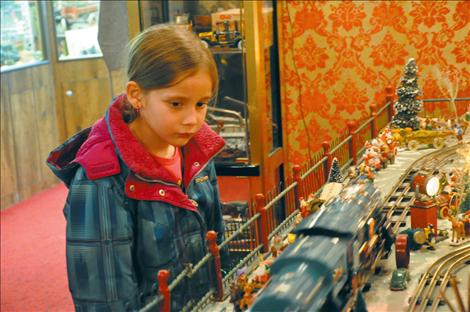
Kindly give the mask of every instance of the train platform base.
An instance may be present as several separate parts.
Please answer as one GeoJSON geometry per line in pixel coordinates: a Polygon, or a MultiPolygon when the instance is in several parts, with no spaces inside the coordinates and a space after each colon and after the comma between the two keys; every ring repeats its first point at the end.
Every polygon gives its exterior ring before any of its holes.
{"type": "MultiPolygon", "coordinates": [[[[424,247],[420,250],[411,252],[409,268],[411,278],[406,289],[402,291],[394,291],[390,290],[390,280],[393,272],[396,268],[395,259],[395,252],[393,246],[388,258],[380,261],[380,269],[377,274],[373,274],[369,280],[371,288],[364,295],[368,311],[377,312],[393,312],[408,311],[409,299],[413,294],[418,284],[420,277],[430,265],[440,257],[452,251],[465,245],[470,245],[470,241],[468,240],[458,246],[452,246],[449,239],[445,239],[435,244],[435,250],[429,250],[424,247]]],[[[390,165],[385,169],[377,172],[374,183],[381,191],[384,199],[393,192],[396,185],[401,179],[409,167],[417,160],[437,150],[429,148],[415,151],[411,151],[403,149],[399,150],[395,163],[390,165]]],[[[467,265],[464,269],[459,271],[457,276],[460,292],[465,301],[470,291],[469,279],[470,275],[470,265],[467,265]]],[[[228,299],[222,302],[216,302],[209,305],[202,311],[219,312],[230,312],[235,311],[233,306],[228,299]]],[[[451,225],[449,221],[445,220],[438,220],[438,229],[447,230],[451,232],[451,225]]],[[[454,308],[458,307],[457,300],[449,287],[446,294],[454,308]]],[[[470,144],[470,136],[468,130],[464,138],[464,144],[470,144]]],[[[406,217],[406,224],[400,230],[405,229],[410,227],[410,217],[406,217]]],[[[452,311],[445,305],[441,305],[437,311],[452,311]]],[[[458,144],[456,140],[450,139],[448,145],[458,144]]],[[[469,165],[456,162],[451,165],[455,166],[460,166],[469,165]]]]}
{"type": "MultiPolygon", "coordinates": [[[[381,269],[378,274],[372,276],[369,281],[372,288],[364,294],[368,311],[376,312],[395,312],[408,311],[409,305],[409,300],[413,295],[418,286],[421,275],[439,258],[459,248],[470,245],[469,237],[463,242],[456,244],[452,244],[449,237],[435,244],[435,250],[430,250],[425,247],[415,251],[411,251],[409,269],[411,279],[408,284],[406,289],[401,291],[394,291],[390,290],[390,282],[392,273],[396,268],[395,253],[394,246],[388,258],[381,261],[381,269]]],[[[413,152],[404,150],[399,151],[396,163],[376,175],[374,184],[380,188],[383,194],[390,194],[396,184],[405,170],[416,160],[429,153],[435,151],[435,149],[424,149],[413,152]]],[[[470,294],[470,264],[467,264],[464,268],[457,272],[458,288],[466,306],[468,305],[467,300],[470,294]]],[[[447,287],[446,296],[455,310],[458,311],[458,306],[457,299],[451,287],[447,287]]],[[[452,228],[450,221],[442,219],[438,219],[438,230],[447,230],[451,236],[452,228]]],[[[462,157],[459,161],[446,165],[450,167],[459,167],[469,166],[462,157]]],[[[452,311],[446,304],[438,306],[437,311],[452,311]]],[[[410,228],[411,224],[409,215],[406,220],[406,226],[400,228],[400,230],[410,228]]],[[[467,130],[464,140],[464,144],[470,144],[470,136],[467,130]]],[[[431,311],[431,306],[428,306],[425,311],[431,311]]],[[[456,141],[451,141],[449,145],[456,144],[456,141]]]]}

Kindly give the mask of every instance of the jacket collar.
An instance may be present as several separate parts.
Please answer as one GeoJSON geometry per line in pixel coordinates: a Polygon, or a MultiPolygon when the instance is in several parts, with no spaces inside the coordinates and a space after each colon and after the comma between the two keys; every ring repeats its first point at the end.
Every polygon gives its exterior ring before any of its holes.
{"type": "MultiPolygon", "coordinates": [[[[106,120],[109,132],[119,154],[123,162],[136,174],[147,179],[155,179],[176,184],[178,182],[164,167],[160,165],[134,136],[123,119],[121,111],[126,96],[123,94],[118,96],[109,108],[106,114],[106,120]]],[[[193,177],[204,168],[211,159],[221,151],[225,143],[222,138],[213,131],[205,122],[201,128],[187,144],[183,149],[184,165],[185,170],[183,180],[185,186],[187,187],[193,177]]]]}

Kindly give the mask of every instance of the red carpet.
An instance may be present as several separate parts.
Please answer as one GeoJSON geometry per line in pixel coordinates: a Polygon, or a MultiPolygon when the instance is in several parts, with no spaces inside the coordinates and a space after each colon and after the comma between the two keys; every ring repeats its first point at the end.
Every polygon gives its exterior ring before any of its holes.
{"type": "Polygon", "coordinates": [[[36,195],[25,201],[12,206],[1,212],[1,311],[73,311],[73,304],[68,291],[65,257],[65,221],[62,211],[67,193],[66,187],[62,184],[36,195]]]}

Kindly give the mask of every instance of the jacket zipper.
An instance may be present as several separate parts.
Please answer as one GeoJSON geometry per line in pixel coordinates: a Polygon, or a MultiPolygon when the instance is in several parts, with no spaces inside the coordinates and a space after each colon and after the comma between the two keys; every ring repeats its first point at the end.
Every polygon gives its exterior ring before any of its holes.
{"type": "Polygon", "coordinates": [[[175,183],[167,182],[157,179],[150,179],[143,177],[140,175],[136,173],[135,172],[135,176],[139,179],[145,182],[150,183],[157,183],[162,184],[168,186],[174,186],[179,187],[179,185],[175,183]]]}

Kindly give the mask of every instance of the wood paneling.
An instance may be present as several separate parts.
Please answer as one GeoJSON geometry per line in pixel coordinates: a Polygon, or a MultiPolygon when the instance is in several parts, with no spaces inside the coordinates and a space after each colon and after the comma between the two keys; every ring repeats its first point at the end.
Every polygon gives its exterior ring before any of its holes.
{"type": "Polygon", "coordinates": [[[62,97],[66,122],[67,137],[69,137],[82,129],[90,126],[98,119],[103,116],[107,106],[111,98],[108,81],[109,80],[101,78],[99,79],[93,79],[70,82],[65,82],[61,83],[62,97]]]}
{"type": "MultiPolygon", "coordinates": [[[[25,199],[37,192],[58,183],[58,180],[47,167],[45,162],[48,154],[53,148],[80,129],[92,125],[98,118],[102,117],[112,97],[124,91],[126,78],[124,70],[112,72],[112,92],[110,86],[108,70],[102,58],[74,60],[58,62],[55,44],[54,21],[51,1],[46,3],[46,15],[47,27],[46,32],[49,64],[21,69],[1,74],[1,209],[21,200],[25,199]],[[67,96],[68,89],[72,92],[71,96],[67,96]]],[[[136,3],[129,2],[129,32],[131,37],[139,32],[138,12],[136,3]]]]}
{"type": "Polygon", "coordinates": [[[2,209],[20,200],[25,199],[38,192],[57,183],[57,180],[47,167],[45,161],[50,150],[58,144],[57,125],[52,72],[51,65],[44,65],[7,73],[2,73],[2,95],[1,100],[2,118],[2,172],[1,176],[2,196],[1,207],[2,209]]]}
{"type": "Polygon", "coordinates": [[[12,127],[9,96],[10,96],[8,80],[1,78],[1,103],[0,101],[1,115],[1,170],[0,174],[1,178],[1,206],[2,208],[12,204],[17,196],[17,192],[16,165],[14,150],[14,138],[12,130],[12,127]]]}
{"type": "Polygon", "coordinates": [[[58,123],[64,129],[60,129],[61,139],[64,140],[84,128],[91,126],[95,121],[103,116],[107,107],[112,99],[112,91],[116,95],[124,90],[123,76],[122,72],[113,72],[113,90],[111,90],[108,71],[103,59],[99,58],[100,59],[76,60],[65,62],[60,62],[56,64],[56,92],[58,111],[63,121],[58,123]]]}
{"type": "Polygon", "coordinates": [[[37,152],[39,148],[38,136],[37,117],[35,113],[34,100],[34,93],[33,89],[29,89],[22,92],[11,95],[11,106],[13,130],[15,141],[15,156],[17,164],[17,172],[18,184],[21,198],[28,198],[40,189],[39,156],[37,152]]]}

